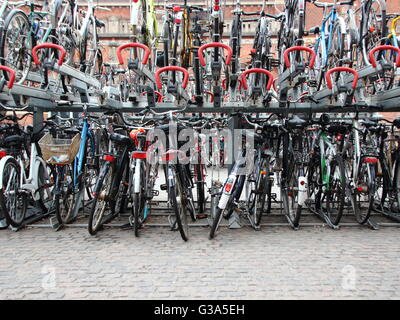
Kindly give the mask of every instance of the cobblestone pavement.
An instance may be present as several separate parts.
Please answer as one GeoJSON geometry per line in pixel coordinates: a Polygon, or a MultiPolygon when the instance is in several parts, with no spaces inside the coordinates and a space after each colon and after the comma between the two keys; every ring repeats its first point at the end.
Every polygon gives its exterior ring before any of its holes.
{"type": "Polygon", "coordinates": [[[192,228],[190,242],[184,243],[177,232],[172,232],[167,228],[147,227],[139,239],[135,239],[132,232],[115,229],[105,229],[95,237],[90,237],[85,228],[69,228],[56,232],[50,229],[31,228],[16,232],[5,230],[0,232],[2,247],[0,266],[0,299],[77,299],[81,298],[112,299],[136,298],[143,299],[248,299],[309,298],[313,299],[350,298],[400,298],[400,234],[398,228],[387,227],[374,231],[359,227],[345,228],[335,231],[323,227],[303,228],[295,232],[285,227],[270,227],[258,232],[246,227],[239,230],[221,229],[216,239],[212,241],[207,240],[208,228],[192,228]]]}

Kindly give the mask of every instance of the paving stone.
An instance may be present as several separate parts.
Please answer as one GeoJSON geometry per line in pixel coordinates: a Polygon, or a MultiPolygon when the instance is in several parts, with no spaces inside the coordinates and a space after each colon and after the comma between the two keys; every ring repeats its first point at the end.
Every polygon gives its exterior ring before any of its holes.
{"type": "Polygon", "coordinates": [[[176,232],[172,232],[165,228],[144,228],[142,237],[135,239],[131,233],[115,229],[105,229],[95,238],[87,236],[87,230],[82,228],[67,228],[55,233],[52,229],[32,228],[17,232],[0,231],[0,242],[8,244],[2,248],[2,257],[7,257],[7,261],[0,261],[0,299],[220,299],[400,299],[400,278],[397,273],[400,268],[400,234],[398,228],[385,227],[375,231],[360,227],[344,227],[336,231],[325,228],[301,228],[297,233],[285,227],[265,227],[256,233],[248,227],[237,230],[221,229],[213,242],[207,239],[208,228],[191,228],[190,241],[183,243],[176,232]]]}

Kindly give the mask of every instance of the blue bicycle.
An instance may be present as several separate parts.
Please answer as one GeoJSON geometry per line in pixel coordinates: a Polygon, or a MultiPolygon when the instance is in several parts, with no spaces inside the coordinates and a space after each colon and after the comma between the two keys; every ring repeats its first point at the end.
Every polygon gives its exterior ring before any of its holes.
{"type": "Polygon", "coordinates": [[[310,30],[310,32],[316,34],[317,38],[315,46],[316,60],[314,67],[316,74],[317,90],[320,90],[325,80],[325,74],[327,70],[340,66],[347,62],[345,58],[345,54],[351,47],[347,33],[344,19],[337,13],[337,5],[351,4],[353,1],[326,3],[315,1],[307,0],[319,8],[323,8],[323,19],[321,27],[315,27],[310,30]]]}
{"type": "MultiPolygon", "coordinates": [[[[55,209],[56,218],[60,226],[74,221],[81,207],[86,195],[87,200],[91,200],[95,183],[99,172],[101,159],[99,157],[102,152],[108,148],[108,139],[106,131],[99,126],[97,122],[98,117],[88,115],[86,104],[84,107],[82,125],[80,128],[72,127],[63,127],[57,135],[57,139],[71,138],[68,157],[67,159],[53,159],[52,163],[56,166],[56,178],[54,191],[55,209]],[[92,120],[90,124],[88,120],[92,120]]],[[[76,118],[63,118],[55,116],[62,121],[72,121],[76,118]]]]}

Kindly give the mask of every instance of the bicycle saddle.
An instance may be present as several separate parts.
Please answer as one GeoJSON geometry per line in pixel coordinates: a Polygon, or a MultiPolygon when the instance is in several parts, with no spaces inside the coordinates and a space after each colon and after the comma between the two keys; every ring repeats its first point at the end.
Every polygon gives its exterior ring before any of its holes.
{"type": "Polygon", "coordinates": [[[105,23],[102,21],[96,18],[95,20],[96,26],[96,27],[101,28],[105,27],[105,23]]]}
{"type": "Polygon", "coordinates": [[[377,122],[367,118],[367,119],[360,121],[360,123],[366,127],[376,126],[377,124],[377,122]]]}
{"type": "Polygon", "coordinates": [[[328,125],[330,122],[330,118],[329,114],[321,114],[321,115],[319,120],[320,124],[324,125],[328,125]]]}
{"type": "Polygon", "coordinates": [[[398,128],[400,128],[400,117],[398,117],[393,120],[393,125],[398,128]]]}
{"type": "Polygon", "coordinates": [[[320,33],[320,28],[319,26],[316,26],[312,27],[309,31],[309,33],[314,34],[315,34],[315,35],[320,33]]]}
{"type": "Polygon", "coordinates": [[[337,134],[337,133],[344,134],[350,131],[350,130],[349,126],[338,124],[333,124],[329,126],[328,131],[328,132],[332,133],[337,134]]]}
{"type": "Polygon", "coordinates": [[[110,140],[111,140],[118,144],[126,145],[130,145],[131,143],[131,139],[129,137],[119,134],[115,133],[111,133],[113,134],[110,134],[110,140]]]}
{"type": "Polygon", "coordinates": [[[295,115],[290,119],[289,119],[287,123],[289,128],[300,128],[304,127],[307,123],[308,122],[302,119],[296,115],[295,115]]]}
{"type": "Polygon", "coordinates": [[[22,136],[16,135],[12,135],[7,137],[4,139],[4,144],[6,147],[10,147],[23,146],[25,142],[25,138],[22,136]]]}

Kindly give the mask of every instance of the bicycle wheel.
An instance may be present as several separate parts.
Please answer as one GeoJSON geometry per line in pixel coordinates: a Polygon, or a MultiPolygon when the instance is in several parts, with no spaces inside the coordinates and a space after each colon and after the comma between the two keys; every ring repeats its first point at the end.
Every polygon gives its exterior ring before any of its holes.
{"type": "MultiPolygon", "coordinates": [[[[31,66],[31,57],[32,41],[30,33],[30,24],[27,15],[21,10],[17,9],[13,9],[7,16],[4,23],[4,32],[0,39],[0,64],[12,68],[16,73],[16,83],[21,84],[25,81],[31,66]]],[[[8,80],[9,75],[3,70],[3,74],[6,80],[8,80]]]]}
{"type": "Polygon", "coordinates": [[[140,171],[141,176],[140,181],[141,181],[140,186],[139,193],[133,193],[132,198],[132,214],[134,217],[134,233],[137,238],[139,235],[139,230],[142,226],[145,217],[146,194],[146,190],[147,182],[145,176],[145,166],[143,162],[141,162],[141,166],[140,171]]]}
{"type": "Polygon", "coordinates": [[[260,165],[260,170],[258,175],[252,187],[250,195],[248,199],[248,205],[249,211],[253,216],[255,226],[259,226],[261,222],[262,215],[264,211],[265,204],[269,187],[268,171],[262,168],[264,167],[260,165]]]}
{"type": "Polygon", "coordinates": [[[111,211],[111,196],[110,194],[112,186],[114,171],[114,167],[111,163],[107,162],[103,166],[100,172],[98,180],[96,184],[94,197],[92,205],[88,223],[88,230],[91,235],[95,235],[99,231],[103,224],[104,219],[103,219],[106,214],[106,211],[111,211]]]}
{"type": "Polygon", "coordinates": [[[176,217],[176,222],[182,238],[184,241],[188,241],[188,232],[187,209],[187,201],[185,193],[181,184],[180,178],[180,174],[173,169],[175,172],[174,184],[168,187],[169,198],[176,217]]]}
{"type": "Polygon", "coordinates": [[[94,17],[90,18],[84,38],[81,44],[81,71],[91,76],[95,77],[100,76],[101,72],[102,62],[102,54],[98,44],[99,42],[96,23],[94,17]]]}
{"type": "MultiPolygon", "coordinates": [[[[340,17],[338,17],[334,24],[332,32],[332,36],[326,62],[326,67],[320,71],[319,78],[318,84],[319,82],[318,91],[321,87],[321,85],[325,83],[325,72],[333,68],[338,67],[344,65],[342,60],[344,55],[346,35],[346,30],[343,30],[341,22],[340,17]]],[[[334,76],[334,81],[338,81],[340,73],[336,73],[334,76]]]]}
{"type": "Polygon", "coordinates": [[[52,182],[51,178],[55,170],[48,164],[45,165],[47,166],[41,165],[39,167],[37,178],[39,190],[38,191],[40,196],[39,205],[45,212],[52,211],[55,207],[54,199],[52,195],[52,192],[54,185],[52,182]]]}
{"type": "Polygon", "coordinates": [[[75,194],[73,189],[74,185],[73,180],[73,170],[72,165],[66,165],[62,166],[57,166],[56,181],[55,195],[54,199],[55,211],[56,218],[59,224],[61,225],[69,223],[73,210],[75,203],[75,194]]]}
{"type": "Polygon", "coordinates": [[[355,211],[356,220],[360,224],[366,223],[370,216],[371,212],[373,208],[374,201],[375,187],[375,168],[373,164],[366,163],[364,160],[366,158],[362,158],[359,167],[358,174],[358,178],[356,182],[354,194],[354,205],[358,207],[355,211]]]}
{"type": "Polygon", "coordinates": [[[240,17],[236,14],[232,23],[231,34],[230,39],[230,43],[229,43],[232,49],[232,64],[231,62],[232,69],[231,69],[233,74],[234,74],[239,70],[240,66],[240,52],[241,28],[242,30],[240,17]]]}
{"type": "Polygon", "coordinates": [[[361,45],[362,57],[365,65],[369,65],[369,52],[375,47],[379,45],[384,43],[384,38],[387,36],[386,5],[385,3],[379,0],[366,1],[366,2],[362,11],[361,28],[361,45]]]}
{"type": "Polygon", "coordinates": [[[320,203],[320,209],[334,226],[338,225],[342,216],[343,212],[345,196],[346,181],[345,180],[345,172],[344,163],[342,157],[337,154],[331,161],[329,167],[329,172],[326,170],[323,175],[325,181],[323,181],[324,185],[323,192],[321,196],[320,203]]]}
{"type": "Polygon", "coordinates": [[[72,27],[74,23],[74,19],[73,12],[74,8],[71,6],[71,2],[67,3],[63,6],[62,0],[58,0],[53,3],[51,18],[51,24],[55,31],[56,43],[62,46],[66,51],[66,55],[64,59],[64,63],[73,66],[77,63],[79,66],[79,60],[77,56],[78,42],[76,34],[75,35],[76,30],[72,27]]]}
{"type": "Polygon", "coordinates": [[[195,167],[196,181],[197,201],[198,212],[201,214],[204,213],[205,209],[205,192],[204,187],[205,183],[204,178],[204,165],[202,164],[196,164],[195,167]]]}
{"type": "Polygon", "coordinates": [[[0,191],[0,207],[8,224],[16,228],[20,227],[22,224],[26,214],[28,202],[27,193],[23,190],[21,190],[21,174],[20,167],[17,161],[13,158],[9,158],[4,165],[4,169],[2,175],[2,185],[0,191]]]}
{"type": "MultiPolygon", "coordinates": [[[[392,206],[392,211],[396,212],[400,212],[400,167],[399,160],[396,160],[394,173],[393,186],[394,192],[393,196],[394,200],[394,204],[392,206]]],[[[379,186],[379,184],[375,183],[375,191],[379,186]]]]}
{"type": "Polygon", "coordinates": [[[284,209],[287,216],[290,220],[294,227],[298,227],[301,215],[302,209],[302,205],[299,204],[299,189],[299,178],[304,175],[304,168],[301,166],[295,163],[295,159],[292,159],[288,171],[288,176],[282,184],[281,187],[281,192],[284,209]]]}
{"type": "Polygon", "coordinates": [[[119,186],[117,194],[118,195],[114,198],[117,200],[113,201],[113,206],[112,210],[113,214],[117,214],[122,213],[127,211],[128,200],[129,174],[129,170],[128,165],[127,165],[124,170],[119,186]]]}
{"type": "Polygon", "coordinates": [[[321,177],[320,154],[316,154],[311,157],[307,170],[307,198],[306,202],[308,206],[318,212],[320,211],[320,201],[322,190],[321,185],[322,187],[321,177]]]}

